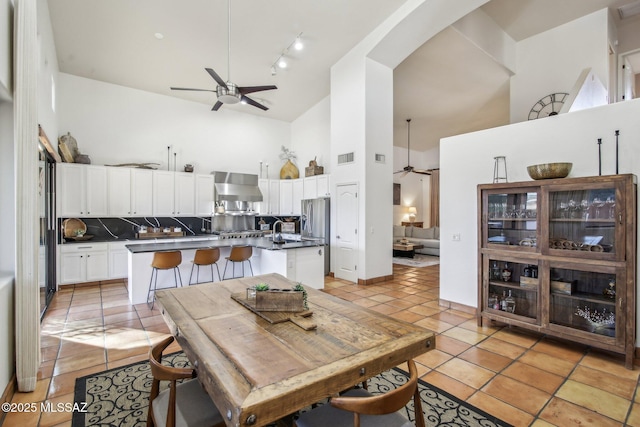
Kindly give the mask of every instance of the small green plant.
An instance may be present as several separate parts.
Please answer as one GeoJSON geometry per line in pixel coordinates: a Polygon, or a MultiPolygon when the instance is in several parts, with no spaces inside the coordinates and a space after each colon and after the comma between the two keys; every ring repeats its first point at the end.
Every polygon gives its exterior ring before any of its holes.
{"type": "Polygon", "coordinates": [[[301,291],[303,294],[303,306],[305,310],[308,310],[308,301],[307,297],[308,297],[306,289],[303,286],[299,281],[293,288],[294,291],[301,291]]]}
{"type": "Polygon", "coordinates": [[[267,291],[270,289],[268,284],[264,283],[260,283],[256,285],[255,288],[256,291],[267,291]]]}

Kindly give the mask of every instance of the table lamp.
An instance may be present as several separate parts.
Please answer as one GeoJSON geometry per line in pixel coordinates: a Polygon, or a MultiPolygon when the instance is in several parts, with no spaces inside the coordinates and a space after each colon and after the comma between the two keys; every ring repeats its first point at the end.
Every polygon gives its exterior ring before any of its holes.
{"type": "Polygon", "coordinates": [[[414,222],[416,217],[417,211],[416,207],[412,206],[410,206],[408,211],[409,213],[409,219],[412,224],[414,222]]]}

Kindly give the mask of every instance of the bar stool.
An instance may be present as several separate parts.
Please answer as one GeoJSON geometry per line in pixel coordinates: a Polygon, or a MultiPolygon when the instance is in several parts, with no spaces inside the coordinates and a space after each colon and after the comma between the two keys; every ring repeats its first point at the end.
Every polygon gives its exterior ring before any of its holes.
{"type": "Polygon", "coordinates": [[[220,257],[220,252],[219,248],[208,248],[204,249],[197,249],[194,256],[191,272],[189,279],[189,285],[192,285],[191,281],[194,267],[197,267],[196,274],[196,284],[200,283],[199,280],[199,267],[209,265],[211,266],[212,283],[214,280],[214,276],[213,265],[215,264],[218,274],[219,280],[222,280],[219,273],[219,269],[217,263],[220,257]]]}
{"type": "Polygon", "coordinates": [[[175,287],[178,288],[178,277],[180,280],[180,286],[182,286],[182,282],[180,272],[178,267],[182,261],[182,255],[180,251],[167,251],[165,252],[155,252],[153,258],[151,266],[152,267],[152,271],[147,299],[147,303],[150,309],[153,309],[155,300],[155,294],[157,283],[158,270],[166,270],[173,269],[174,271],[175,287]],[[154,293],[153,298],[149,299],[152,291],[154,293]],[[155,273],[155,282],[154,279],[154,271],[155,273]],[[151,288],[153,283],[153,289],[151,288]]]}
{"type": "Polygon", "coordinates": [[[242,267],[242,277],[244,277],[244,262],[248,260],[251,271],[251,275],[253,276],[253,273],[251,264],[250,259],[252,255],[252,246],[232,246],[230,254],[226,259],[225,268],[223,275],[223,280],[226,276],[226,271],[228,262],[232,261],[232,268],[233,278],[235,278],[235,263],[241,263],[242,267]]]}

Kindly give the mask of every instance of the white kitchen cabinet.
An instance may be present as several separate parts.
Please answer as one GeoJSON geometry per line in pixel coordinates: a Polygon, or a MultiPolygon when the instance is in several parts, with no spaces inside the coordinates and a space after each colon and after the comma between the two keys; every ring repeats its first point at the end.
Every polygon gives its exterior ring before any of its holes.
{"type": "Polygon", "coordinates": [[[295,270],[294,277],[296,282],[300,282],[304,285],[317,289],[324,289],[324,256],[325,246],[319,246],[317,247],[308,247],[295,249],[292,254],[295,253],[295,270]]]}
{"type": "Polygon", "coordinates": [[[153,170],[137,169],[131,169],[131,214],[138,216],[151,216],[153,213],[153,170]]]}
{"type": "Polygon", "coordinates": [[[323,197],[330,197],[330,175],[324,174],[304,178],[304,194],[303,199],[313,199],[323,197]]]}
{"type": "MultiPolygon", "coordinates": [[[[280,180],[266,180],[268,189],[267,194],[267,198],[263,201],[263,205],[265,205],[266,210],[263,214],[276,215],[279,213],[280,201],[280,180]]],[[[264,199],[264,192],[263,197],[264,199]]]]}
{"type": "Polygon", "coordinates": [[[180,173],[168,171],[153,171],[153,216],[167,216],[194,215],[195,209],[195,179],[193,173],[180,173]]]}
{"type": "Polygon", "coordinates": [[[175,186],[174,179],[174,172],[168,171],[156,171],[153,171],[153,215],[158,216],[170,216],[175,215],[174,204],[174,190],[175,186]]]}
{"type": "Polygon", "coordinates": [[[108,203],[109,215],[114,216],[126,216],[131,215],[132,210],[131,205],[132,190],[131,185],[131,170],[127,168],[110,167],[107,169],[108,189],[108,203]]]}
{"type": "Polygon", "coordinates": [[[108,215],[107,172],[107,168],[103,166],[97,166],[74,164],[59,163],[56,165],[57,175],[57,183],[58,217],[95,217],[108,215]]]}
{"type": "Polygon", "coordinates": [[[96,244],[69,244],[59,245],[60,258],[60,284],[70,284],[105,280],[109,278],[108,263],[108,251],[106,243],[98,243],[96,244]]]}
{"type": "Polygon", "coordinates": [[[108,243],[108,257],[109,279],[114,279],[127,278],[128,274],[128,249],[124,246],[131,242],[116,242],[108,243]]]}
{"type": "Polygon", "coordinates": [[[209,175],[199,174],[195,176],[195,214],[199,216],[211,216],[214,212],[214,175],[209,175]]]}
{"type": "Polygon", "coordinates": [[[175,215],[195,215],[195,177],[193,173],[185,173],[179,172],[175,174],[174,202],[175,210],[175,215]]]}
{"type": "Polygon", "coordinates": [[[292,180],[280,180],[280,201],[278,214],[283,215],[300,215],[301,211],[301,201],[303,197],[303,179],[294,179],[292,180]]]}

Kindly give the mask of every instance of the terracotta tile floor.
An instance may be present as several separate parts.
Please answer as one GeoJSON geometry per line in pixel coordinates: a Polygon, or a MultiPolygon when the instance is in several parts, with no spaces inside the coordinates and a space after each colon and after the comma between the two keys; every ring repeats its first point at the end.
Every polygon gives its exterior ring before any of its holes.
{"type": "MultiPolygon", "coordinates": [[[[422,378],[460,398],[516,426],[587,426],[640,426],[640,394],[638,390],[639,369],[631,371],[624,369],[623,359],[579,345],[561,342],[508,327],[478,327],[473,314],[438,306],[439,267],[414,268],[394,265],[394,280],[367,286],[359,286],[330,278],[326,278],[326,292],[396,318],[415,323],[437,332],[437,349],[417,358],[422,378]]],[[[125,283],[90,287],[65,288],[57,293],[42,323],[41,342],[43,359],[36,390],[32,393],[16,393],[13,402],[72,402],[75,381],[77,377],[147,359],[148,346],[164,337],[168,331],[157,309],[150,311],[146,305],[129,305],[125,283]]],[[[71,413],[43,413],[7,414],[3,426],[70,426],[71,413]]],[[[174,342],[171,352],[180,349],[174,342]]]]}

